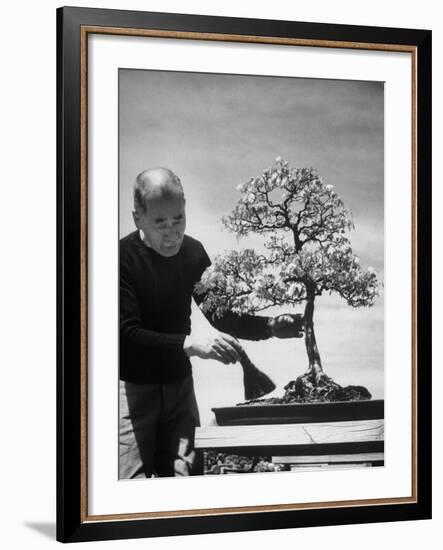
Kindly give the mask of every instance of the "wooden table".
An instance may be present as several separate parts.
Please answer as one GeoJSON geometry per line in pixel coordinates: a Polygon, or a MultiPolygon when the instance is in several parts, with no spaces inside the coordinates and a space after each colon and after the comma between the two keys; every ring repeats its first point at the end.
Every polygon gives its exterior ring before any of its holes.
{"type": "Polygon", "coordinates": [[[291,467],[301,467],[327,465],[333,464],[348,467],[352,465],[382,465],[384,461],[384,419],[281,424],[218,426],[201,427],[196,429],[196,448],[224,453],[248,456],[271,456],[274,463],[291,465],[291,467]]]}

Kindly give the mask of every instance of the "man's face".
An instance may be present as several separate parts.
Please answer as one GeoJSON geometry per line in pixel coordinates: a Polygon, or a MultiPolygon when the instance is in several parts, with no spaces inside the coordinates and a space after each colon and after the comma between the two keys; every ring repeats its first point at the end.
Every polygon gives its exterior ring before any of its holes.
{"type": "Polygon", "coordinates": [[[171,257],[178,253],[182,244],[186,226],[185,201],[181,198],[176,197],[164,198],[159,197],[146,200],[146,211],[143,213],[134,212],[134,219],[137,227],[143,231],[146,243],[160,255],[166,257],[171,257]]]}

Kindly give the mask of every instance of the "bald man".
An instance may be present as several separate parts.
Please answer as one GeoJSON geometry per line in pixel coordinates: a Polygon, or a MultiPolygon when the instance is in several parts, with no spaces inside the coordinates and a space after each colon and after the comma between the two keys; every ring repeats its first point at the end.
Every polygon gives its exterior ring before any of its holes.
{"type": "Polygon", "coordinates": [[[192,298],[200,305],[202,297],[194,293],[194,287],[210,263],[208,255],[200,242],[185,234],[186,220],[184,191],[179,178],[168,168],[156,168],[144,171],[137,176],[134,186],[134,205],[133,218],[137,230],[120,240],[120,406],[119,479],[144,477],[194,475],[203,473],[202,456],[194,450],[194,428],[200,424],[192,376],[190,357],[195,356],[205,359],[214,359],[225,364],[237,362],[242,348],[237,338],[258,340],[275,337],[301,337],[302,317],[284,315],[273,318],[229,313],[219,319],[205,314],[215,330],[208,336],[202,337],[192,333],[190,320],[192,298]]]}

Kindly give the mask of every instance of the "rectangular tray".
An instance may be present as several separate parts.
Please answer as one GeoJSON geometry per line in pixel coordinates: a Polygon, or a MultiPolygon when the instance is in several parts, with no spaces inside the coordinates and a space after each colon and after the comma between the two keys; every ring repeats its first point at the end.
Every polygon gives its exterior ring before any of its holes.
{"type": "Polygon", "coordinates": [[[301,423],[328,422],[354,420],[384,419],[384,400],[366,400],[366,401],[307,403],[260,405],[241,405],[229,407],[211,408],[215,415],[217,424],[221,426],[236,425],[278,424],[301,423]]]}

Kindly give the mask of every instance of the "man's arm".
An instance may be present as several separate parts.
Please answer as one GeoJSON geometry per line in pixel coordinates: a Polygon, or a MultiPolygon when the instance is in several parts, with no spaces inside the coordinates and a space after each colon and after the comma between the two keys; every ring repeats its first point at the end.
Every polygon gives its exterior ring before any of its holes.
{"type": "MultiPolygon", "coordinates": [[[[211,313],[203,311],[209,322],[218,330],[236,337],[237,338],[256,341],[271,338],[271,337],[284,338],[303,337],[303,317],[299,314],[283,314],[273,317],[258,316],[246,314],[237,314],[233,312],[226,312],[221,317],[217,317],[211,313]]],[[[204,299],[204,295],[194,293],[194,299],[199,306],[204,299]]]]}
{"type": "Polygon", "coordinates": [[[131,280],[130,271],[121,266],[120,275],[120,334],[121,344],[129,349],[136,355],[149,357],[148,353],[154,349],[170,350],[185,354],[190,357],[195,356],[205,359],[214,359],[226,364],[236,362],[242,349],[239,343],[229,336],[221,334],[215,332],[203,338],[196,339],[190,335],[162,333],[146,329],[142,325],[139,304],[131,280]]]}
{"type": "MultiPolygon", "coordinates": [[[[272,331],[272,317],[257,316],[246,314],[241,315],[230,311],[226,312],[220,318],[209,312],[202,310],[205,316],[213,327],[222,332],[238,338],[249,340],[260,340],[267,339],[273,336],[272,331]]],[[[201,294],[194,293],[193,297],[199,307],[205,296],[201,294]]]]}

